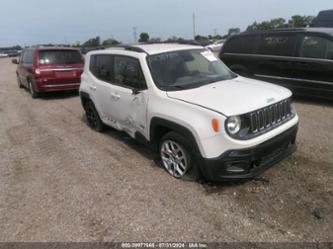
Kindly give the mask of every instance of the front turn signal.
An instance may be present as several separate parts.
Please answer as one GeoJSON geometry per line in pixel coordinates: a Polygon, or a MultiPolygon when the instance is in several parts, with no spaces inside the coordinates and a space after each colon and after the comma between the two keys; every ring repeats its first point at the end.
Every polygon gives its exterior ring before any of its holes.
{"type": "Polygon", "coordinates": [[[216,119],[212,119],[212,122],[211,122],[213,130],[216,132],[219,132],[219,121],[216,119]]]}

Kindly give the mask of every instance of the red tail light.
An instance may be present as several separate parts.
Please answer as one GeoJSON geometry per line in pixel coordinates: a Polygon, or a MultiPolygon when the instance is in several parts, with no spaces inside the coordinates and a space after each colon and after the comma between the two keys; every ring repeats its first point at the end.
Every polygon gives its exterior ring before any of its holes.
{"type": "Polygon", "coordinates": [[[32,69],[32,73],[34,76],[35,77],[39,77],[41,74],[41,72],[39,68],[37,67],[33,67],[32,69]]]}

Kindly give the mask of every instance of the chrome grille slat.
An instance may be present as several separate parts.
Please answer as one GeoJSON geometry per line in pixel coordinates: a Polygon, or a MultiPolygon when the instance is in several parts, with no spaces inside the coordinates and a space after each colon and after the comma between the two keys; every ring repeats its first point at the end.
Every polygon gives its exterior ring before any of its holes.
{"type": "Polygon", "coordinates": [[[278,125],[283,122],[288,118],[291,116],[291,104],[289,99],[288,99],[272,105],[260,110],[250,113],[249,118],[250,116],[250,121],[251,129],[252,133],[256,133],[277,125],[278,125]]]}

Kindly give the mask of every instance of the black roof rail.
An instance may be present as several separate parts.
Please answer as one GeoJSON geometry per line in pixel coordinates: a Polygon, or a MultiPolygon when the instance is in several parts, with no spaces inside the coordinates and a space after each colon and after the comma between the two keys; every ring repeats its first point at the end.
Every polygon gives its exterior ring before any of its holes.
{"type": "Polygon", "coordinates": [[[302,28],[302,27],[300,28],[279,28],[275,29],[267,30],[267,32],[280,32],[278,31],[286,32],[291,31],[289,32],[302,31],[306,30],[306,28],[302,28]]]}
{"type": "Polygon", "coordinates": [[[265,30],[246,31],[245,31],[235,35],[240,35],[259,34],[270,33],[287,32],[292,32],[305,31],[308,29],[305,27],[302,27],[298,28],[280,28],[265,30]]]}

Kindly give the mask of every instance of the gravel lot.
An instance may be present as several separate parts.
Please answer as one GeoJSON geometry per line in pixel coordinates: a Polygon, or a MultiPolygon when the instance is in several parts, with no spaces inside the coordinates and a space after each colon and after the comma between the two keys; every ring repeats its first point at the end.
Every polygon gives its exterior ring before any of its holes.
{"type": "Polygon", "coordinates": [[[301,119],[298,141],[298,151],[289,158],[267,171],[259,179],[240,184],[204,184],[175,180],[154,163],[156,156],[124,134],[111,130],[101,134],[92,131],[86,124],[78,95],[65,93],[47,95],[40,99],[33,100],[27,91],[18,88],[15,75],[15,66],[8,59],[0,59],[0,241],[208,241],[333,241],[333,105],[302,100],[296,100],[296,107],[301,119]]]}

